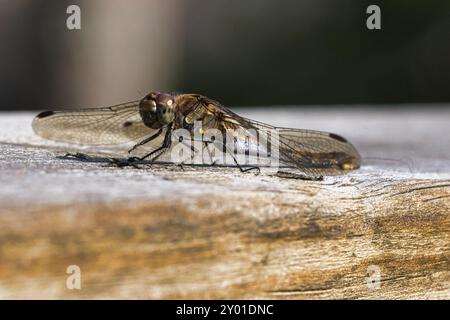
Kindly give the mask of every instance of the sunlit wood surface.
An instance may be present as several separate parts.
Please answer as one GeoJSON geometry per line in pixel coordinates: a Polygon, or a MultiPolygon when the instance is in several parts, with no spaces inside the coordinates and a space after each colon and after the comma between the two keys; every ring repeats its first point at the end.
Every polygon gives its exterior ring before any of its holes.
{"type": "Polygon", "coordinates": [[[410,298],[415,299],[450,298],[450,110],[429,108],[418,111],[412,107],[393,112],[388,108],[357,109],[291,109],[274,107],[260,110],[234,109],[240,114],[276,125],[330,131],[343,135],[360,150],[364,164],[361,169],[344,176],[329,177],[322,181],[306,181],[245,173],[233,168],[200,168],[156,165],[142,169],[110,167],[102,163],[89,163],[56,158],[72,148],[42,140],[31,132],[32,113],[0,113],[0,298],[64,298],[134,298],[143,299],[166,298],[228,298],[309,299],[410,298]],[[68,265],[78,265],[81,270],[81,290],[69,290],[66,286],[68,265]],[[368,267],[380,270],[380,288],[367,285],[368,267]]]}

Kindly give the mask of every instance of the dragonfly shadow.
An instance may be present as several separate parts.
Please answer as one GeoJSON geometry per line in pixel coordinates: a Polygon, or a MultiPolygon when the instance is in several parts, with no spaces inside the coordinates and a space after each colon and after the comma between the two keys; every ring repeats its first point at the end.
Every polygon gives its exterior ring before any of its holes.
{"type": "Polygon", "coordinates": [[[57,156],[58,159],[69,160],[73,160],[90,163],[104,163],[121,168],[127,167],[131,166],[137,169],[143,169],[142,166],[159,165],[172,166],[176,166],[180,168],[184,171],[184,167],[197,168],[209,168],[213,167],[220,168],[239,168],[243,172],[248,172],[252,170],[257,169],[257,174],[259,174],[259,168],[255,167],[246,168],[244,169],[238,166],[217,164],[216,163],[210,164],[185,164],[181,163],[177,164],[172,162],[162,161],[142,160],[138,158],[132,157],[124,158],[88,155],[88,154],[78,152],[76,153],[67,153],[61,156],[57,156]]]}
{"type": "MultiPolygon", "coordinates": [[[[91,163],[105,163],[119,168],[130,167],[138,169],[143,169],[142,165],[146,166],[154,165],[177,166],[184,172],[186,167],[191,168],[209,168],[213,167],[218,168],[239,168],[242,173],[254,171],[258,176],[261,172],[259,167],[253,167],[251,166],[246,168],[238,165],[228,165],[212,163],[214,164],[178,164],[171,162],[162,161],[142,160],[138,158],[131,157],[127,158],[123,158],[100,156],[95,156],[77,152],[78,153],[67,153],[62,156],[57,156],[58,159],[70,160],[74,160],[91,163]]],[[[309,176],[304,174],[287,171],[277,171],[273,176],[286,179],[292,179],[316,181],[323,181],[323,176],[309,176]]]]}
{"type": "Polygon", "coordinates": [[[135,168],[140,169],[139,165],[149,165],[155,163],[149,160],[141,160],[133,158],[123,158],[100,156],[94,156],[82,153],[76,152],[78,153],[67,153],[62,156],[57,156],[58,159],[71,160],[75,160],[83,162],[94,163],[104,163],[116,166],[121,168],[131,166],[135,168]]]}

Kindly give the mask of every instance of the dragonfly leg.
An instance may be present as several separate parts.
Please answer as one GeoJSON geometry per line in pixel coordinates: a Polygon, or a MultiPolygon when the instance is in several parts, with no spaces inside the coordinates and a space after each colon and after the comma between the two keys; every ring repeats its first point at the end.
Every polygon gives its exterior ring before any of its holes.
{"type": "Polygon", "coordinates": [[[134,150],[140,146],[141,146],[159,137],[162,132],[163,128],[160,128],[156,133],[149,137],[143,140],[136,144],[129,150],[128,149],[128,153],[130,153],[134,150]]]}
{"type": "Polygon", "coordinates": [[[151,162],[155,161],[155,160],[163,154],[166,149],[170,148],[172,142],[171,137],[172,130],[169,128],[166,133],[164,139],[162,146],[143,156],[144,157],[136,158],[140,161],[142,161],[152,156],[157,153],[159,153],[151,159],[151,162]]]}
{"type": "Polygon", "coordinates": [[[254,167],[244,168],[240,165],[239,164],[234,156],[230,153],[236,165],[240,170],[243,173],[253,170],[257,170],[257,174],[260,174],[261,171],[259,167],[255,166],[254,167]]]}
{"type": "MultiPolygon", "coordinates": [[[[242,173],[248,172],[252,170],[257,170],[257,174],[260,174],[261,171],[259,167],[255,166],[247,168],[243,168],[238,162],[234,155],[230,152],[227,150],[228,153],[232,158],[234,162],[239,169],[242,173]]],[[[212,141],[204,141],[206,146],[210,143],[214,142],[212,141]]],[[[212,166],[216,165],[217,160],[216,160],[212,162],[212,166]]],[[[211,158],[211,153],[210,156],[211,158]]]]}
{"type": "Polygon", "coordinates": [[[211,154],[211,151],[209,149],[209,144],[214,142],[212,141],[204,141],[204,145],[206,150],[207,150],[209,158],[211,165],[212,166],[214,166],[216,164],[217,160],[214,160],[214,162],[211,154]]]}

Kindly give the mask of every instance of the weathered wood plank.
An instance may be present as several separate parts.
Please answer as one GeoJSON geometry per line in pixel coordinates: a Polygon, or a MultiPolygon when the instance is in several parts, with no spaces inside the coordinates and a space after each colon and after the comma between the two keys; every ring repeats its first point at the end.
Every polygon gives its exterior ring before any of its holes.
{"type": "Polygon", "coordinates": [[[262,120],[269,117],[279,125],[293,126],[291,119],[300,119],[298,127],[336,131],[353,141],[366,159],[362,169],[345,176],[327,178],[323,181],[305,181],[242,173],[232,168],[204,168],[155,166],[142,170],[107,167],[103,164],[57,159],[65,147],[40,140],[29,131],[30,114],[13,114],[0,116],[0,298],[273,298],[277,299],[318,298],[450,298],[449,246],[450,242],[450,181],[448,111],[388,113],[370,111],[358,113],[348,109],[338,113],[282,110],[264,115],[254,112],[253,117],[262,120]],[[70,265],[79,265],[82,273],[82,290],[66,289],[66,268],[70,265]],[[366,280],[369,265],[380,269],[381,285],[379,289],[369,289],[366,280]],[[381,160],[372,157],[392,159],[381,160]]]}

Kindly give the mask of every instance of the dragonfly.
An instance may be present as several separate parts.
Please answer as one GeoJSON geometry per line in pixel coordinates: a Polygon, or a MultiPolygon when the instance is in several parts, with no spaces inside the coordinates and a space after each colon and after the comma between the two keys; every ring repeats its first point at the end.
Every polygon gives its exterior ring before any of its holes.
{"type": "Polygon", "coordinates": [[[360,168],[361,158],[355,147],[343,137],[333,133],[311,130],[277,127],[240,116],[218,102],[203,95],[197,94],[167,93],[155,91],[138,100],[108,107],[80,109],[61,111],[44,111],[37,115],[32,122],[34,132],[44,138],[60,142],[99,146],[129,145],[127,163],[132,165],[141,161],[156,162],[169,155],[173,155],[177,148],[184,151],[184,162],[200,153],[202,161],[208,165],[217,165],[225,154],[241,171],[257,169],[267,164],[267,159],[276,159],[277,170],[281,172],[281,168],[288,168],[296,170],[307,179],[319,179],[324,176],[341,174],[360,168]],[[205,160],[204,154],[209,155],[209,161],[205,160]]]}

